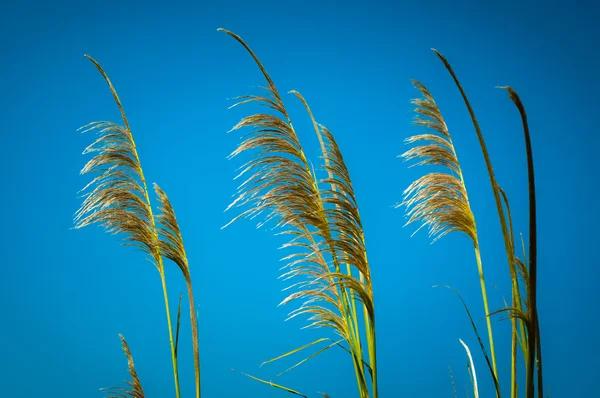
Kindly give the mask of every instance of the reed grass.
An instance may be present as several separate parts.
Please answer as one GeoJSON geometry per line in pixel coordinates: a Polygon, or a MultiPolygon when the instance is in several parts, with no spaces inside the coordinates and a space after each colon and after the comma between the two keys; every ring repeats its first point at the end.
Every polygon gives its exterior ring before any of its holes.
{"type": "MultiPolygon", "coordinates": [[[[242,218],[260,218],[259,225],[269,224],[291,239],[282,247],[292,252],[283,258],[282,279],[292,284],[284,290],[291,291],[280,304],[300,303],[288,315],[288,319],[304,316],[309,320],[305,327],[324,331],[322,337],[263,362],[267,365],[311,349],[318,349],[276,375],[274,379],[302,365],[331,348],[340,348],[352,361],[358,394],[362,398],[379,398],[374,294],[370,265],[367,257],[364,231],[349,171],[333,134],[317,121],[305,98],[296,90],[289,91],[304,107],[317,137],[323,161],[318,173],[311,166],[278,89],[257,56],[240,36],[224,29],[219,29],[240,43],[253,59],[266,80],[262,95],[242,95],[231,108],[249,104],[264,105],[265,112],[246,115],[230,131],[247,130],[243,140],[229,157],[250,156],[236,178],[245,178],[227,210],[239,209],[240,213],[225,227],[242,218]]],[[[511,398],[518,398],[518,348],[524,354],[525,398],[543,397],[542,356],[537,308],[537,219],[533,155],[527,115],[519,95],[511,87],[504,87],[520,114],[524,132],[528,172],[529,202],[529,245],[522,240],[523,259],[516,255],[513,225],[508,196],[496,179],[484,138],[466,93],[446,58],[434,50],[454,80],[470,115],[485,161],[499,217],[511,281],[511,303],[495,311],[490,311],[478,232],[463,173],[450,131],[432,94],[423,83],[412,81],[422,97],[413,100],[416,123],[427,131],[407,138],[406,143],[414,146],[400,156],[419,167],[434,166],[438,169],[421,176],[406,189],[400,206],[406,207],[407,225],[417,223],[426,228],[433,242],[454,231],[467,235],[473,246],[486,325],[487,343],[481,337],[467,304],[456,290],[452,289],[463,305],[494,383],[496,396],[501,398],[501,388],[491,316],[506,311],[511,321],[510,382],[511,398]]],[[[96,175],[84,189],[83,201],[75,216],[75,229],[98,223],[109,233],[122,236],[125,245],[136,247],[151,258],[160,276],[166,313],[176,398],[180,398],[178,354],[182,293],[179,301],[175,331],[172,322],[165,273],[165,258],[176,264],[186,283],[193,348],[196,398],[201,395],[198,325],[190,267],[174,208],[165,192],[154,183],[159,206],[155,213],[132,133],[121,102],[110,80],[98,62],[86,55],[104,77],[120,112],[123,124],[104,121],[94,122],[82,127],[83,132],[96,132],[99,136],[83,153],[95,155],[83,168],[82,173],[96,175]]],[[[114,397],[145,397],[129,346],[123,336],[119,334],[127,360],[130,379],[125,386],[102,389],[114,397]]],[[[463,339],[459,340],[466,352],[474,396],[479,397],[479,384],[471,351],[463,339]]],[[[242,373],[255,380],[291,394],[306,397],[303,393],[278,383],[242,373]]],[[[453,393],[457,396],[453,375],[450,369],[453,393]]]]}

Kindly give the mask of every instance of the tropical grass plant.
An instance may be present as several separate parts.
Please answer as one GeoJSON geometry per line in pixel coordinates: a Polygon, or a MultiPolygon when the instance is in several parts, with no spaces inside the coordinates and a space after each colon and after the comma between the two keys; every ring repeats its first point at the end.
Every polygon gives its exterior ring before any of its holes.
{"type": "MultiPolygon", "coordinates": [[[[295,90],[289,92],[298,98],[305,107],[319,141],[323,162],[324,176],[320,179],[309,163],[287,110],[277,88],[259,59],[241,37],[227,30],[219,29],[238,41],[253,58],[267,82],[264,95],[245,95],[231,108],[248,103],[255,103],[265,106],[272,113],[256,113],[245,117],[230,131],[251,128],[230,158],[247,153],[251,156],[237,177],[248,176],[238,189],[237,196],[228,208],[245,208],[232,222],[241,218],[263,216],[260,226],[272,220],[275,228],[281,229],[280,234],[289,235],[292,239],[282,248],[293,249],[292,253],[282,259],[287,262],[282,278],[294,282],[289,288],[293,291],[279,305],[301,300],[300,306],[289,314],[288,319],[303,315],[309,315],[307,328],[325,328],[340,336],[338,340],[324,337],[268,361],[272,362],[296,353],[316,344],[329,342],[324,348],[281,373],[282,374],[334,346],[342,347],[350,354],[356,377],[358,391],[361,398],[378,398],[375,313],[370,267],[367,259],[364,234],[357,203],[349,173],[339,148],[332,134],[325,126],[318,124],[303,96],[295,90]]],[[[304,395],[294,390],[251,376],[255,379],[298,395],[304,395]]]]}
{"type": "MultiPolygon", "coordinates": [[[[518,397],[517,370],[517,341],[523,354],[526,384],[524,397],[533,398],[535,394],[534,374],[537,369],[537,397],[543,397],[541,347],[536,302],[537,254],[536,225],[536,207],[534,173],[530,134],[525,109],[516,91],[509,87],[504,87],[520,113],[524,131],[528,169],[529,199],[529,260],[523,243],[523,261],[516,254],[512,219],[507,195],[497,182],[485,141],[471,105],[454,71],[444,56],[433,50],[451,75],[462,96],[473,123],[485,161],[500,220],[511,280],[511,304],[505,308],[490,313],[487,295],[475,218],[470,205],[463,174],[449,131],[439,108],[429,90],[420,81],[413,82],[423,97],[414,100],[417,125],[428,128],[427,132],[405,139],[408,144],[419,144],[400,155],[406,160],[418,160],[413,166],[437,166],[443,170],[431,172],[419,178],[404,191],[404,200],[400,205],[407,208],[408,224],[420,222],[422,227],[427,227],[434,241],[451,232],[462,232],[470,238],[474,246],[485,314],[491,360],[490,370],[496,390],[497,398],[501,395],[495,348],[490,316],[500,312],[507,311],[511,320],[511,398],[518,397]]],[[[489,364],[488,356],[466,305],[459,295],[470,319],[485,357],[489,364]]]]}
{"type": "MultiPolygon", "coordinates": [[[[136,247],[149,256],[158,271],[161,282],[166,312],[176,398],[180,398],[177,350],[181,301],[179,306],[176,335],[174,339],[165,273],[164,258],[169,259],[176,263],[182,273],[187,285],[194,358],[196,398],[200,398],[200,367],[197,323],[190,270],[180,230],[173,207],[164,191],[155,183],[154,187],[160,204],[158,215],[153,212],[148,188],[129,123],[118,95],[109,78],[97,61],[86,55],[99,71],[108,85],[121,114],[123,125],[107,121],[93,122],[81,128],[84,132],[98,132],[99,138],[85,149],[84,154],[94,154],[81,171],[82,174],[94,174],[95,178],[81,191],[86,191],[82,205],[75,215],[75,228],[81,228],[93,224],[101,224],[109,234],[117,234],[123,236],[126,245],[136,247]]],[[[109,390],[114,392],[119,391],[120,396],[143,397],[142,387],[134,367],[132,358],[126,340],[121,336],[123,345],[129,364],[129,371],[133,380],[130,385],[134,390],[109,390]]]]}
{"type": "MultiPolygon", "coordinates": [[[[307,328],[319,329],[330,333],[263,363],[271,363],[318,345],[323,347],[276,375],[282,375],[333,347],[341,347],[349,356],[353,365],[359,397],[378,398],[375,311],[371,274],[366,252],[364,232],[351,179],[340,149],[330,131],[317,122],[306,100],[297,90],[290,91],[304,106],[317,136],[323,161],[321,175],[311,167],[281,96],[270,76],[256,55],[237,34],[219,29],[238,41],[253,58],[267,82],[264,94],[240,96],[234,107],[251,103],[266,106],[267,112],[247,115],[230,131],[249,129],[241,143],[230,156],[250,155],[236,178],[246,177],[238,188],[237,196],[227,209],[240,208],[242,212],[231,220],[260,217],[259,226],[270,223],[291,240],[282,247],[292,251],[284,260],[282,279],[291,282],[290,293],[279,305],[301,302],[287,317],[309,316],[307,328]]],[[[468,236],[473,245],[486,321],[488,351],[466,304],[458,292],[451,288],[462,302],[488,366],[499,398],[501,393],[491,317],[494,313],[507,312],[511,320],[511,398],[518,397],[517,370],[517,347],[524,354],[525,398],[542,397],[543,390],[540,335],[536,303],[537,255],[534,169],[527,115],[518,94],[511,87],[504,87],[520,113],[525,136],[529,187],[529,249],[522,240],[523,260],[516,255],[513,227],[508,198],[496,180],[483,136],[465,93],[448,61],[434,50],[454,79],[472,119],[484,157],[499,215],[511,278],[511,303],[502,309],[490,312],[478,233],[461,166],[447,125],[430,91],[421,82],[413,81],[422,97],[414,100],[417,124],[426,128],[428,132],[409,137],[406,142],[417,145],[401,155],[416,166],[436,166],[442,169],[420,177],[405,190],[402,205],[407,208],[408,224],[421,223],[420,228],[427,227],[434,241],[451,232],[461,232],[468,236]]],[[[126,245],[135,246],[150,257],[159,273],[166,311],[176,398],[180,398],[178,367],[178,349],[181,302],[180,296],[175,332],[171,317],[163,259],[174,261],[182,274],[187,286],[194,355],[196,397],[200,398],[200,367],[198,333],[191,274],[182,236],[173,207],[166,194],[157,184],[153,185],[160,204],[155,214],[129,123],[115,89],[98,62],[88,56],[107,82],[121,114],[123,125],[104,121],[91,123],[81,128],[84,132],[95,131],[100,137],[83,152],[95,154],[81,172],[96,175],[84,189],[84,201],[75,216],[75,228],[100,223],[109,233],[122,235],[126,245]]],[[[127,341],[120,335],[131,379],[126,388],[114,387],[105,390],[113,397],[145,397],[127,341]]],[[[466,352],[474,396],[480,396],[472,351],[459,339],[466,352]]],[[[244,373],[248,377],[295,395],[306,396],[291,388],[244,373]]],[[[454,396],[457,391],[451,374],[454,396]]]]}

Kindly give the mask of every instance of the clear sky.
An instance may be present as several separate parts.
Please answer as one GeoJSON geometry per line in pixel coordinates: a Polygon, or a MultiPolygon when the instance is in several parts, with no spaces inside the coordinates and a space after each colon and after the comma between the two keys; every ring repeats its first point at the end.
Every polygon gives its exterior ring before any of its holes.
{"type": "MultiPolygon", "coordinates": [[[[402,140],[420,130],[412,126],[409,100],[417,95],[409,79],[425,82],[436,98],[453,135],[478,225],[492,309],[499,309],[510,295],[508,273],[498,218],[484,163],[468,113],[452,80],[430,48],[435,47],[449,59],[469,95],[485,135],[497,176],[511,201],[516,231],[528,232],[525,147],[518,112],[498,85],[511,85],[520,93],[529,115],[537,176],[539,231],[539,313],[545,360],[545,383],[553,397],[588,396],[597,389],[599,306],[597,255],[598,193],[596,156],[600,143],[595,115],[599,108],[598,11],[592,2],[494,2],[380,2],[244,1],[212,2],[9,2],[0,11],[2,156],[1,239],[3,257],[0,284],[0,390],[5,397],[99,397],[98,388],[118,384],[128,376],[117,333],[127,337],[148,397],[173,397],[168,338],[159,275],[143,255],[95,227],[71,231],[73,215],[80,203],[76,193],[89,179],[78,174],[87,159],[81,153],[94,137],[74,131],[90,121],[120,119],[104,80],[83,54],[88,53],[101,63],[117,88],[130,121],[147,180],[161,184],[175,206],[190,260],[199,310],[203,391],[205,397],[278,397],[287,395],[229,370],[233,368],[268,379],[293,362],[257,367],[263,361],[322,336],[319,331],[300,331],[306,320],[283,321],[290,308],[277,308],[286,285],[278,279],[283,240],[268,229],[255,230],[255,221],[243,221],[220,230],[236,213],[223,213],[238,183],[232,180],[243,159],[225,160],[239,141],[239,135],[226,133],[250,108],[227,109],[235,95],[256,93],[265,80],[243,47],[216,28],[223,27],[241,35],[259,56],[282,93],[295,88],[306,97],[316,117],[336,135],[351,174],[364,225],[376,299],[381,397],[452,397],[448,365],[452,367],[460,397],[469,378],[459,337],[472,347],[484,396],[492,396],[491,382],[463,309],[451,292],[432,288],[437,283],[451,284],[462,293],[483,333],[485,325],[472,247],[466,237],[454,234],[430,246],[425,231],[411,238],[414,227],[403,228],[403,211],[394,209],[404,189],[424,170],[408,169],[397,156],[405,150],[402,140]]],[[[312,396],[323,390],[335,398],[357,397],[351,361],[342,350],[331,350],[280,378],[280,382],[312,396]]],[[[317,141],[301,105],[290,95],[284,98],[309,156],[318,167],[317,141]]],[[[506,395],[509,375],[509,322],[494,317],[500,375],[506,395]]],[[[191,396],[194,386],[188,320],[182,326],[180,371],[184,398],[191,396]]],[[[168,264],[167,275],[173,306],[184,285],[173,264],[168,264]]]]}

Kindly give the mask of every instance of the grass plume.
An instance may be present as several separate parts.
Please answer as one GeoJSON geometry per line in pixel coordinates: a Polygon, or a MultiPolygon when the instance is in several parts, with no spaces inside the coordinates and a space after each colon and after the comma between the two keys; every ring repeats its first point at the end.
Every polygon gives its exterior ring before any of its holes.
{"type": "Polygon", "coordinates": [[[132,380],[124,382],[131,388],[129,389],[118,387],[113,387],[101,389],[102,390],[106,390],[110,392],[110,394],[118,394],[116,395],[110,395],[106,398],[118,398],[122,397],[141,398],[145,398],[145,397],[140,380],[135,369],[133,358],[127,342],[123,336],[119,334],[122,344],[122,348],[128,360],[128,371],[132,380]]]}

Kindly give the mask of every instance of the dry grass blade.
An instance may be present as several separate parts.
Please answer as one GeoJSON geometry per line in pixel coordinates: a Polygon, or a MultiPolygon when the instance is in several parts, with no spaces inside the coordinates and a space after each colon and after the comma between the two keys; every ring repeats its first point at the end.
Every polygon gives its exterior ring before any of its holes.
{"type": "Polygon", "coordinates": [[[177,264],[183,275],[187,286],[190,311],[190,318],[194,358],[196,393],[197,398],[201,397],[200,386],[200,366],[198,329],[192,281],[187,257],[180,229],[175,214],[173,207],[165,192],[156,184],[153,185],[159,199],[160,207],[160,213],[156,216],[159,222],[160,244],[161,251],[163,255],[177,264]]]}
{"type": "Polygon", "coordinates": [[[107,390],[111,394],[119,394],[117,395],[109,395],[108,398],[130,397],[133,398],[143,398],[145,397],[140,380],[135,369],[133,358],[128,345],[124,337],[119,334],[122,344],[122,348],[127,358],[128,362],[128,371],[131,377],[131,381],[126,381],[126,384],[132,389],[128,389],[117,387],[113,387],[102,389],[103,390],[107,390]]]}

